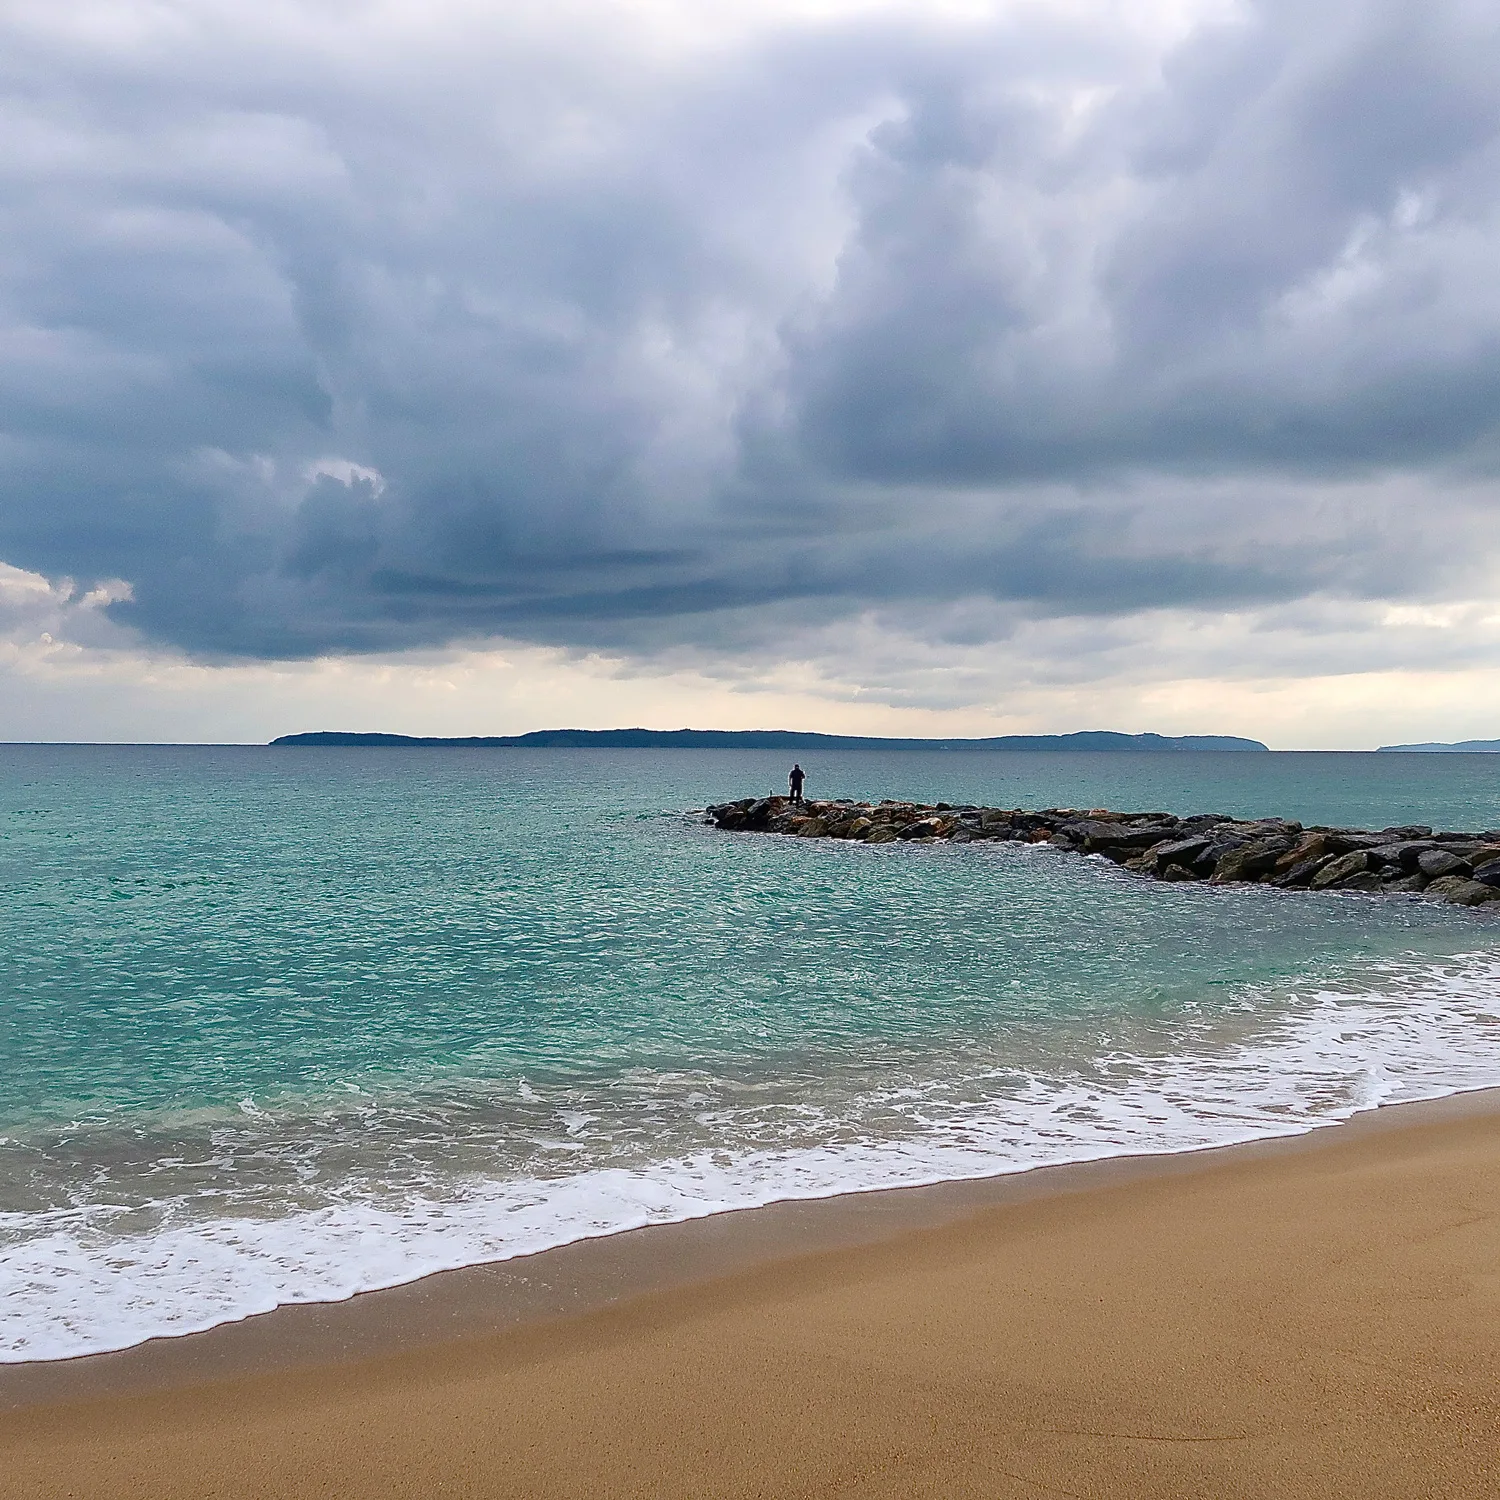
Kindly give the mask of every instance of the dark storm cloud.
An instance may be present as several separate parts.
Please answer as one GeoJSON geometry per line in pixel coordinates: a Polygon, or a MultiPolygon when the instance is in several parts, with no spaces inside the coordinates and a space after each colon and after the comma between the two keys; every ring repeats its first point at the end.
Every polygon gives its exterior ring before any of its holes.
{"type": "Polygon", "coordinates": [[[413,16],[309,3],[248,21],[214,5],[14,13],[4,45],[0,374],[0,560],[57,577],[128,580],[135,598],[109,608],[154,640],[224,657],[383,650],[487,635],[643,650],[726,644],[872,607],[994,599],[1046,616],[1445,591],[1485,564],[1497,542],[1487,486],[1500,422],[1500,109],[1500,41],[1488,7],[1452,4],[1259,5],[1204,23],[1167,49],[1109,19],[1023,12],[982,25],[910,18],[774,27],[675,61],[574,13],[524,27],[438,7],[413,16]]]}

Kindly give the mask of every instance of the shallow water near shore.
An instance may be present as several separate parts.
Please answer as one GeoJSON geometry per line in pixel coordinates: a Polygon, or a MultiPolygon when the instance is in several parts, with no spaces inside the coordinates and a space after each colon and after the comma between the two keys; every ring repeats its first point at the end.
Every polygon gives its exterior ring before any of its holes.
{"type": "MultiPolygon", "coordinates": [[[[1098,861],[1015,845],[873,847],[715,832],[687,815],[693,807],[780,786],[786,759],[758,752],[287,750],[0,746],[0,1360],[57,1359],[625,1228],[762,1202],[1291,1133],[1384,1102],[1500,1083],[1500,924],[1493,915],[1412,900],[1151,884],[1098,861]]],[[[907,753],[806,757],[812,794],[1281,816],[1356,826],[1500,827],[1500,758],[1480,756],[907,753]]]]}

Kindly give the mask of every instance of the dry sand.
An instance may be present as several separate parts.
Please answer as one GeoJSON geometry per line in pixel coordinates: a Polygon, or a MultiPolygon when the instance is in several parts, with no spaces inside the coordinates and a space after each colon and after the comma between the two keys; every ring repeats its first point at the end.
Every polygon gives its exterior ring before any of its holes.
{"type": "MultiPolygon", "coordinates": [[[[958,1496],[1259,1497],[1500,1497],[1500,1100],[1486,1094],[1432,1108],[1386,1111],[1294,1143],[1235,1149],[1101,1173],[1040,1176],[1013,1200],[868,1244],[789,1255],[582,1314],[382,1354],[187,1381],[129,1394],[51,1398],[0,1417],[0,1491],[9,1496],[207,1500],[211,1497],[637,1497],[958,1496]]],[[[293,1325],[280,1313],[217,1337],[246,1344],[293,1325]]],[[[399,1292],[358,1299],[350,1316],[379,1323],[399,1292]]]]}

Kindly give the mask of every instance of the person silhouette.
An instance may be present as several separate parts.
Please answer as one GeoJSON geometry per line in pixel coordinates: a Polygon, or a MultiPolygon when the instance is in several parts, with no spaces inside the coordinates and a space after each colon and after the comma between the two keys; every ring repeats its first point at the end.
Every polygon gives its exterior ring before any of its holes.
{"type": "Polygon", "coordinates": [[[789,774],[789,784],[791,801],[800,805],[803,801],[803,787],[805,780],[805,774],[799,764],[794,764],[789,774]]]}

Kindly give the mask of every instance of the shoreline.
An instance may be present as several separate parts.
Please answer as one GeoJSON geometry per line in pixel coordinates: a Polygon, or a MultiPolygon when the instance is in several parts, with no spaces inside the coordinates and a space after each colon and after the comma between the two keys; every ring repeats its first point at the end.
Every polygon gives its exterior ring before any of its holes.
{"type": "MultiPolygon", "coordinates": [[[[1470,1500],[1500,1492],[1500,1277],[1500,1091],[1486,1090],[1422,1104],[1388,1106],[1301,1136],[1180,1155],[1040,1170],[998,1202],[933,1205],[852,1243],[724,1244],[668,1258],[659,1249],[682,1226],[634,1232],[658,1247],[620,1275],[618,1298],[498,1329],[325,1354],[321,1362],[178,1370],[176,1383],[68,1393],[0,1416],[6,1492],[36,1498],[287,1500],[308,1495],[385,1500],[425,1493],[504,1497],[892,1497],[1264,1497],[1277,1500],[1470,1500]]],[[[395,1292],[364,1298],[358,1317],[390,1321],[395,1292]]]]}
{"type": "Polygon", "coordinates": [[[0,1417],[30,1408],[176,1390],[245,1377],[271,1376],[455,1346],[600,1314],[635,1300],[667,1295],[799,1258],[849,1251],[959,1223],[988,1211],[1209,1171],[1223,1161],[1291,1158],[1339,1142],[1431,1123],[1500,1116],[1500,1085],[1373,1107],[1281,1135],[1180,1150],[1118,1155],[1018,1169],[986,1176],[787,1199],[583,1238],[527,1254],[455,1267],[336,1301],[285,1304],[199,1331],[150,1339],[123,1349],[0,1365],[0,1417]]]}

